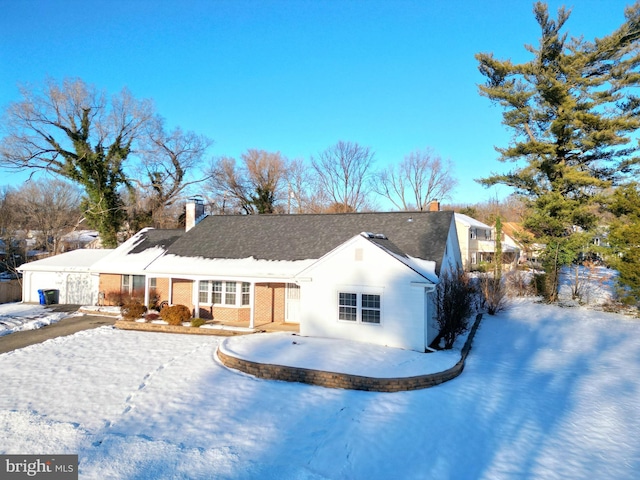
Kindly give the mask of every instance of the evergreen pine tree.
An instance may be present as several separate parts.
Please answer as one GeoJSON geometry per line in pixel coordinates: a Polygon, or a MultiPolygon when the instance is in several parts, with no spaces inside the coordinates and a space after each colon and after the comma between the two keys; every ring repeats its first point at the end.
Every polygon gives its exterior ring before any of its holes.
{"type": "Polygon", "coordinates": [[[631,184],[617,189],[611,199],[610,210],[616,217],[610,225],[608,239],[612,252],[609,262],[619,273],[618,280],[620,287],[620,296],[624,303],[636,304],[640,303],[640,192],[637,184],[631,184]]]}
{"type": "Polygon", "coordinates": [[[480,71],[487,79],[486,83],[479,86],[480,93],[504,108],[503,123],[514,130],[513,142],[506,148],[497,148],[501,161],[517,163],[511,171],[479,180],[484,185],[504,184],[512,187],[526,198],[533,214],[526,219],[525,224],[546,247],[543,261],[549,282],[549,301],[557,300],[559,268],[573,261],[584,245],[574,234],[592,229],[597,223],[596,206],[606,188],[623,181],[639,162],[635,154],[639,147],[631,142],[631,134],[640,127],[640,99],[630,91],[640,83],[640,55],[638,47],[640,35],[640,2],[627,9],[623,25],[610,35],[592,42],[567,37],[561,31],[571,12],[560,7],[556,21],[550,18],[546,4],[539,2],[534,5],[534,15],[542,31],[539,47],[525,46],[534,56],[529,62],[515,64],[508,60],[499,60],[489,53],[476,54],[480,71]]]}

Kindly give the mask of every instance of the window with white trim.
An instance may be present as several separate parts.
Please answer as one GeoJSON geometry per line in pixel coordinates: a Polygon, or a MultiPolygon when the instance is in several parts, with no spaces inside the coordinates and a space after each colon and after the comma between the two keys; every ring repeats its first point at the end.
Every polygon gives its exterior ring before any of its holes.
{"type": "Polygon", "coordinates": [[[140,291],[144,292],[145,286],[145,275],[121,275],[121,291],[125,292],[130,294],[135,291],[140,291]]]}
{"type": "Polygon", "coordinates": [[[339,292],[339,320],[352,321],[357,321],[357,294],[351,293],[339,292]]]}
{"type": "Polygon", "coordinates": [[[243,306],[250,305],[250,283],[246,282],[243,282],[242,285],[242,292],[241,290],[242,298],[241,303],[243,306]]]}
{"type": "Polygon", "coordinates": [[[210,282],[208,281],[200,281],[199,284],[199,292],[198,299],[199,303],[203,303],[205,304],[210,303],[210,298],[209,294],[210,290],[210,282]]]}
{"type": "Polygon", "coordinates": [[[225,291],[224,302],[225,305],[236,305],[237,293],[236,294],[237,289],[236,286],[237,286],[235,282],[224,282],[225,291]]]}
{"type": "Polygon", "coordinates": [[[381,294],[362,293],[338,292],[338,319],[344,321],[371,324],[381,324],[381,294]]]}
{"type": "Polygon", "coordinates": [[[250,295],[250,283],[246,282],[238,282],[216,281],[200,280],[198,290],[198,300],[200,304],[234,306],[238,306],[249,305],[250,295]]]}
{"type": "Polygon", "coordinates": [[[367,323],[380,324],[381,311],[380,304],[380,295],[366,294],[361,294],[361,318],[363,323],[367,323]]]}

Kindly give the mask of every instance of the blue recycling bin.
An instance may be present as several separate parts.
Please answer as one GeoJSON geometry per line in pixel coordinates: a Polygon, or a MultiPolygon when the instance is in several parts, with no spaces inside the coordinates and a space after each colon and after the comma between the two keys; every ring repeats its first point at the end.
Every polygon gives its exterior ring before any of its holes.
{"type": "Polygon", "coordinates": [[[46,299],[45,295],[44,290],[40,289],[38,290],[39,300],[40,305],[46,305],[46,299]]]}

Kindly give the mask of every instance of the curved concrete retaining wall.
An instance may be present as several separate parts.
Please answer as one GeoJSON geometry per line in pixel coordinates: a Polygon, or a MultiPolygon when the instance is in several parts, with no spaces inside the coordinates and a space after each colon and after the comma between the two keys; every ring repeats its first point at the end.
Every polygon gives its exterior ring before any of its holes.
{"type": "Polygon", "coordinates": [[[336,388],[383,392],[392,392],[416,390],[435,386],[455,378],[462,373],[467,356],[471,348],[473,339],[482,318],[482,314],[478,314],[461,352],[461,359],[451,368],[442,372],[411,377],[389,378],[377,378],[307,369],[294,367],[259,363],[230,356],[217,349],[217,356],[225,366],[253,375],[259,378],[304,383],[332,388],[336,388]]]}

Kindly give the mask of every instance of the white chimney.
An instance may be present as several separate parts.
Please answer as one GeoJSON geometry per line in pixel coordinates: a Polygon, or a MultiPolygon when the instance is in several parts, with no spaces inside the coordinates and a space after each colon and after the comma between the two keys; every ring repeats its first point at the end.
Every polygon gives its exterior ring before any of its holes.
{"type": "Polygon", "coordinates": [[[191,197],[186,204],[185,221],[185,231],[188,231],[195,226],[198,222],[204,218],[204,203],[202,199],[195,197],[191,197]]]}

